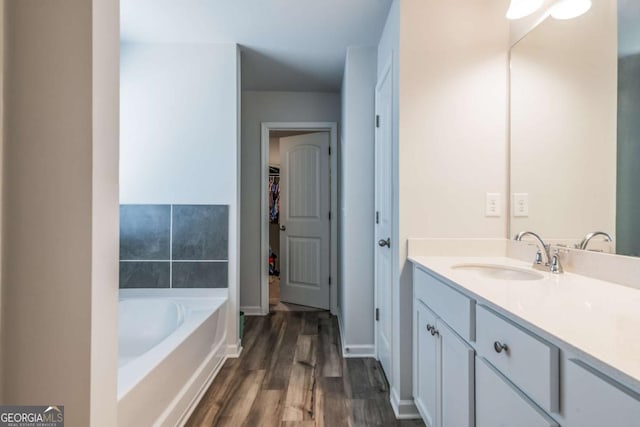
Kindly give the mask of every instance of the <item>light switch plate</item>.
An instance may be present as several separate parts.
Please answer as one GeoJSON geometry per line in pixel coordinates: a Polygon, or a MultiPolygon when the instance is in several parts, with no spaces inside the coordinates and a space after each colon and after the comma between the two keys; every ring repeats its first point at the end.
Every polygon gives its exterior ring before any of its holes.
{"type": "Polygon", "coordinates": [[[486,193],[486,197],[485,214],[486,217],[501,217],[501,197],[500,193],[486,193]]]}
{"type": "Polygon", "coordinates": [[[528,193],[513,193],[513,217],[529,217],[529,202],[528,193]]]}

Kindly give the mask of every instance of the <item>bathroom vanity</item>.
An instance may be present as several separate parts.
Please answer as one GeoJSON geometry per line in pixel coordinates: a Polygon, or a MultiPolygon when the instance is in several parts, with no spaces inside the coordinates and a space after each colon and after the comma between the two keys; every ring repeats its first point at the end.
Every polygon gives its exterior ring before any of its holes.
{"type": "Polygon", "coordinates": [[[467,426],[490,427],[567,426],[571,427],[640,426],[640,320],[640,290],[570,273],[556,274],[534,270],[529,263],[510,258],[445,257],[413,256],[413,376],[413,388],[415,404],[426,424],[431,427],[467,426]]]}

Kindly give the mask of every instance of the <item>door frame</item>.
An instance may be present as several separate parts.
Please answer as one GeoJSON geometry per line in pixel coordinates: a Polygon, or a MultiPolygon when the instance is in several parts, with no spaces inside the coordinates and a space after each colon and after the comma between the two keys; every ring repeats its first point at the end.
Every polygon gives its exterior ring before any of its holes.
{"type": "MultiPolygon", "coordinates": [[[[338,276],[337,268],[338,240],[338,229],[337,225],[338,219],[337,205],[338,201],[338,170],[337,155],[338,151],[337,142],[337,122],[261,122],[261,183],[260,188],[266,188],[269,174],[269,137],[270,131],[296,131],[329,132],[331,153],[329,161],[330,193],[330,270],[331,284],[329,288],[330,296],[330,314],[337,315],[337,302],[338,276]]],[[[260,262],[261,292],[261,314],[266,316],[269,312],[269,281],[268,270],[269,242],[268,199],[266,191],[261,191],[260,248],[261,258],[260,262]]]]}

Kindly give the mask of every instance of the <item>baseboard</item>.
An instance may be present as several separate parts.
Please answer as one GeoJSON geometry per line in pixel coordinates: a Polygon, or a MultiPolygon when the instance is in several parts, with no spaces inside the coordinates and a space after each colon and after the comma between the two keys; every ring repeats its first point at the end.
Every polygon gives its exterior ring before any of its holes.
{"type": "Polygon", "coordinates": [[[376,358],[375,347],[372,345],[347,345],[343,344],[343,358],[376,358]]]}
{"type": "Polygon", "coordinates": [[[239,309],[245,313],[245,316],[263,316],[264,314],[262,310],[261,306],[241,306],[239,309]]]}
{"type": "Polygon", "coordinates": [[[340,340],[340,344],[342,349],[343,357],[346,357],[344,353],[345,346],[344,345],[344,329],[343,322],[341,314],[341,310],[338,310],[337,315],[338,325],[340,340]]]}
{"type": "Polygon", "coordinates": [[[390,397],[390,402],[392,406],[396,419],[420,419],[421,417],[414,403],[413,399],[401,400],[395,388],[391,388],[390,397]]]}
{"type": "Polygon", "coordinates": [[[344,330],[343,321],[339,310],[337,315],[338,321],[340,340],[341,345],[342,349],[342,354],[344,358],[376,358],[375,345],[350,345],[345,343],[344,336],[344,330]]]}
{"type": "Polygon", "coordinates": [[[227,347],[227,357],[230,358],[237,358],[241,355],[243,348],[241,344],[241,340],[237,340],[239,341],[235,344],[228,344],[227,347]]]}

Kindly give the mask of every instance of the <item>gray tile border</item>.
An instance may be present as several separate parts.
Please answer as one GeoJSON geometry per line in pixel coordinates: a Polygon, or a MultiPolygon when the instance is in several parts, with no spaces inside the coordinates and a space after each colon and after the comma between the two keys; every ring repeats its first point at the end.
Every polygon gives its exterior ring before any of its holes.
{"type": "Polygon", "coordinates": [[[170,261],[164,262],[120,262],[120,288],[170,288],[170,261]]]}
{"type": "Polygon", "coordinates": [[[183,262],[175,261],[172,265],[173,276],[172,281],[172,288],[228,288],[228,262],[183,262]]]}

